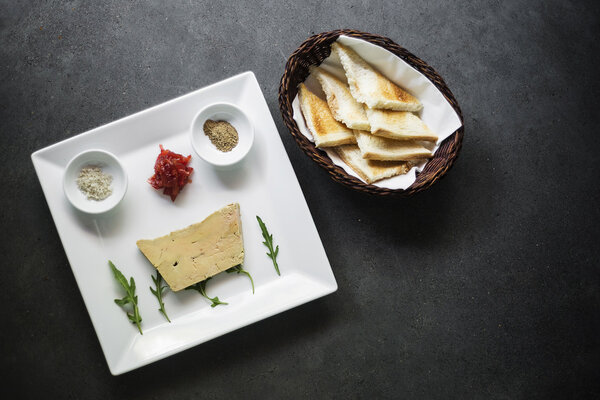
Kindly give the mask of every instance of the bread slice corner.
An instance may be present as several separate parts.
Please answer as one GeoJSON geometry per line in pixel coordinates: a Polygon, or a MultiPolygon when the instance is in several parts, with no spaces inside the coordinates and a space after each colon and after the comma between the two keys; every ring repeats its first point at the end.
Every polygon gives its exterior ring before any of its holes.
{"type": "Polygon", "coordinates": [[[422,104],[417,98],[399,87],[381,74],[372,67],[354,51],[336,42],[332,44],[332,51],[337,54],[345,71],[351,93],[356,100],[365,104],[370,108],[378,108],[395,110],[416,112],[422,110],[422,104]]]}
{"type": "Polygon", "coordinates": [[[430,130],[426,124],[417,116],[410,112],[375,109],[367,109],[366,112],[371,127],[370,131],[373,135],[399,140],[421,140],[434,142],[438,140],[438,136],[430,130]]]}
{"type": "Polygon", "coordinates": [[[300,107],[308,128],[313,136],[316,147],[322,148],[325,147],[331,147],[346,144],[356,143],[356,138],[351,130],[336,120],[334,118],[326,102],[313,93],[309,91],[303,83],[300,84],[298,93],[299,97],[300,107]]]}
{"type": "Polygon", "coordinates": [[[352,95],[347,85],[329,73],[318,67],[311,68],[311,73],[319,82],[326,96],[328,105],[335,119],[345,124],[349,129],[371,130],[365,110],[364,105],[356,101],[352,95]]]}
{"type": "Polygon", "coordinates": [[[373,135],[368,132],[355,130],[356,139],[363,158],[371,160],[390,161],[406,161],[429,158],[433,155],[431,151],[416,141],[402,140],[394,140],[373,135]]]}
{"type": "Polygon", "coordinates": [[[412,166],[408,162],[380,161],[368,160],[363,158],[360,149],[355,145],[345,145],[334,148],[336,152],[341,159],[367,183],[370,184],[388,178],[399,175],[406,174],[412,166]]]}

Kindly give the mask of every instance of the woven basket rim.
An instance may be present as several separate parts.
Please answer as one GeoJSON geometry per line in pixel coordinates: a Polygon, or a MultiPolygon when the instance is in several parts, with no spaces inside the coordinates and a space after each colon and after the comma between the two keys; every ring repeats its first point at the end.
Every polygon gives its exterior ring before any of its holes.
{"type": "Polygon", "coordinates": [[[279,105],[283,120],[298,145],[310,158],[327,171],[334,180],[355,190],[377,195],[409,196],[424,190],[443,177],[452,166],[456,160],[461,147],[464,133],[464,122],[461,109],[452,93],[442,78],[432,67],[416,56],[387,37],[350,29],[338,29],[317,34],[308,38],[296,49],[288,59],[280,82],[279,93],[279,105]],[[334,164],[324,151],[315,147],[300,131],[296,123],[293,119],[293,112],[291,104],[297,92],[297,85],[307,77],[309,66],[319,64],[330,52],[329,46],[341,35],[358,38],[386,49],[406,62],[422,74],[434,84],[457,113],[461,122],[461,126],[442,142],[433,157],[428,162],[413,184],[408,189],[390,189],[368,184],[348,174],[340,167],[334,164]]]}

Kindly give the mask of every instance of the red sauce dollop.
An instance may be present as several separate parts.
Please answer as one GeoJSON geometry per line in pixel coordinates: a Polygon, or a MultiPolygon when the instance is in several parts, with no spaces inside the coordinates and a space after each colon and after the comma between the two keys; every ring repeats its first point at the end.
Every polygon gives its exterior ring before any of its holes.
{"type": "Polygon", "coordinates": [[[188,167],[192,155],[185,157],[180,154],[175,153],[169,150],[165,150],[162,145],[159,145],[161,151],[156,160],[154,168],[155,173],[148,181],[153,188],[158,189],[164,189],[163,193],[170,196],[173,202],[179,193],[186,184],[191,182],[190,176],[194,168],[188,167]]]}

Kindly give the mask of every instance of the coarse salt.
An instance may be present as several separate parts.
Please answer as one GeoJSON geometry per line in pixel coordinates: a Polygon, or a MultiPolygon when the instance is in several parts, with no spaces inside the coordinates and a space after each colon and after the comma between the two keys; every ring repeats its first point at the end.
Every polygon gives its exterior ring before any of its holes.
{"type": "Polygon", "coordinates": [[[100,167],[92,166],[94,167],[83,167],[77,179],[77,184],[80,191],[87,196],[87,200],[93,200],[100,201],[105,199],[112,194],[111,184],[113,179],[111,175],[103,172],[100,167]]]}

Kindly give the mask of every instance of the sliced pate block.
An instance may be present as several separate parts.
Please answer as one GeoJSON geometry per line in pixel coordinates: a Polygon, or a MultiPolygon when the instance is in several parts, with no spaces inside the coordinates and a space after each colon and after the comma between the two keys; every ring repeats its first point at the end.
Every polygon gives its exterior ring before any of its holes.
{"type": "Polygon", "coordinates": [[[160,273],[174,293],[244,262],[244,252],[239,203],[235,203],[224,207],[209,216],[201,222],[191,225],[186,228],[172,232],[167,235],[151,240],[138,240],[136,244],[141,251],[160,273]]]}

